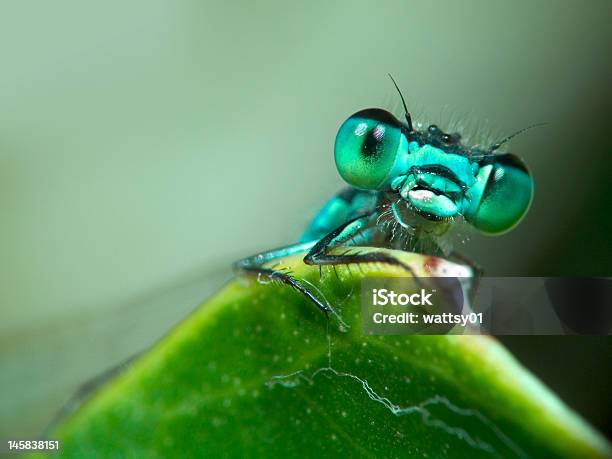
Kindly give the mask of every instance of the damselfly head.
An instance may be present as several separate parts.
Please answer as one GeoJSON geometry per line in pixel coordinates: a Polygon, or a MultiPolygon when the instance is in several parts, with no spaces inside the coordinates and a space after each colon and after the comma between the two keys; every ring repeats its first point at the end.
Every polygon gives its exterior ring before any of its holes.
{"type": "Polygon", "coordinates": [[[356,113],[341,124],[336,137],[334,152],[337,169],[345,181],[356,188],[397,193],[399,198],[410,211],[432,221],[448,220],[461,215],[476,228],[488,234],[500,234],[514,227],[528,211],[533,195],[533,180],[525,164],[515,154],[494,154],[494,148],[487,151],[463,145],[460,133],[446,133],[434,124],[421,131],[413,129],[410,115],[406,113],[406,122],[402,122],[389,112],[379,108],[370,108],[356,113]]]}

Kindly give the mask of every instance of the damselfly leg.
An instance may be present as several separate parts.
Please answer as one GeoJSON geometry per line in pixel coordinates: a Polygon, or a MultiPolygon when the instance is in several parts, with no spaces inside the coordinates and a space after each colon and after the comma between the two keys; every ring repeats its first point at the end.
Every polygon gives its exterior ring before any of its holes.
{"type": "Polygon", "coordinates": [[[316,297],[313,293],[296,278],[292,274],[281,269],[276,269],[270,264],[285,257],[311,249],[317,243],[315,241],[297,244],[260,253],[243,259],[235,263],[233,267],[236,272],[258,276],[263,276],[272,281],[278,281],[291,287],[305,296],[317,306],[322,311],[326,314],[332,312],[331,306],[326,304],[320,299],[316,297]]]}

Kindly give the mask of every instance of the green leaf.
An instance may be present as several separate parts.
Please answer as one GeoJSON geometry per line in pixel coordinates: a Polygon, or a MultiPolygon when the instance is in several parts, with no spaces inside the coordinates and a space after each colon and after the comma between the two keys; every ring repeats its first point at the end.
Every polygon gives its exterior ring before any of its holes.
{"type": "MultiPolygon", "coordinates": [[[[364,277],[407,275],[394,268],[377,265],[330,269],[305,266],[297,256],[282,261],[297,277],[312,284],[312,289],[333,305],[348,328],[338,326],[338,320],[329,319],[304,297],[287,286],[250,279],[235,280],[199,308],[151,350],[93,396],[50,436],[63,440],[62,457],[126,457],[192,457],[196,456],[269,457],[285,456],[316,457],[358,456],[390,457],[609,457],[612,451],[606,441],[520,365],[495,339],[483,336],[361,336],[359,324],[359,281],[364,277]]],[[[420,255],[392,252],[420,270],[431,260],[420,255]]]]}

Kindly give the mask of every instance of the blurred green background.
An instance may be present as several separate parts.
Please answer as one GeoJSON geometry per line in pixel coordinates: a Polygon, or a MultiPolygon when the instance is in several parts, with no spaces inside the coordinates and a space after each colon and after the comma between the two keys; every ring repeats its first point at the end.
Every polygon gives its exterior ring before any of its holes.
{"type": "MultiPolygon", "coordinates": [[[[204,1],[53,2],[7,1],[0,2],[0,280],[0,438],[35,435],[82,382],[151,344],[204,298],[231,277],[230,262],[243,256],[292,242],[323,201],[342,186],[331,159],[336,127],[350,114],[369,105],[397,109],[398,99],[386,75],[390,71],[401,85],[415,118],[444,126],[453,121],[481,127],[498,139],[535,122],[549,123],[513,139],[511,149],[526,159],[536,179],[536,197],[530,214],[516,230],[498,239],[476,236],[461,250],[494,275],[609,275],[612,252],[612,160],[610,143],[612,4],[608,1],[487,2],[483,1],[222,2],[204,1]]],[[[570,404],[602,430],[610,430],[609,392],[612,350],[609,338],[554,338],[524,337],[503,339],[515,354],[570,404]]]]}

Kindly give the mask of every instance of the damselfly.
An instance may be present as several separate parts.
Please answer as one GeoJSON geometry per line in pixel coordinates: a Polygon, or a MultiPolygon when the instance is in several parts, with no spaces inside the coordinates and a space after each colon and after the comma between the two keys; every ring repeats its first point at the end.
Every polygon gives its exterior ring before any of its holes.
{"type": "Polygon", "coordinates": [[[336,166],[340,175],[350,185],[326,203],[313,220],[297,244],[257,254],[235,263],[234,268],[238,272],[268,277],[286,284],[304,294],[326,313],[331,308],[315,296],[311,290],[289,274],[270,265],[280,258],[305,251],[304,263],[311,265],[345,265],[365,263],[380,263],[394,265],[412,271],[410,267],[382,250],[358,251],[358,247],[397,249],[433,255],[454,256],[442,250],[441,240],[455,222],[463,220],[482,233],[496,235],[509,231],[525,216],[533,197],[533,180],[525,164],[514,154],[497,152],[516,133],[490,146],[469,145],[462,141],[460,133],[447,133],[434,124],[422,129],[416,128],[400,90],[392,78],[405,110],[403,122],[384,109],[370,108],[357,112],[341,124],[336,137],[334,151],[336,166]],[[340,253],[333,249],[340,246],[356,248],[340,253]]]}

